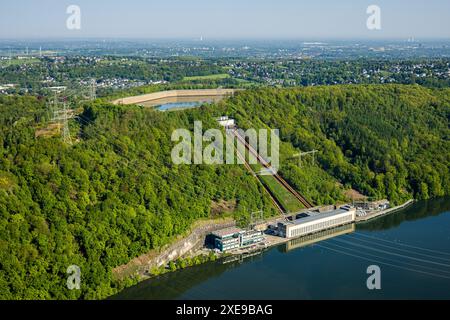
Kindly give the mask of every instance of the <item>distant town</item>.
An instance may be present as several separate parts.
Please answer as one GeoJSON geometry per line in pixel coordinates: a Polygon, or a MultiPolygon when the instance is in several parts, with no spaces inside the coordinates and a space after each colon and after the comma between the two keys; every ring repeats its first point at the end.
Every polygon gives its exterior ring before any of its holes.
{"type": "Polygon", "coordinates": [[[259,42],[235,43],[225,46],[217,44],[197,41],[180,44],[148,44],[149,49],[141,49],[146,43],[134,42],[105,42],[101,45],[89,41],[81,43],[79,47],[69,46],[62,43],[45,43],[1,42],[0,47],[0,94],[26,93],[43,94],[46,89],[57,86],[67,86],[75,89],[84,86],[94,78],[100,96],[123,90],[150,85],[175,84],[196,85],[200,84],[239,87],[271,86],[278,87],[347,84],[393,83],[410,84],[414,83],[433,86],[444,86],[450,83],[450,45],[445,42],[421,42],[410,39],[391,43],[360,43],[344,42],[340,43],[304,42],[286,42],[278,45],[266,46],[259,42]]]}

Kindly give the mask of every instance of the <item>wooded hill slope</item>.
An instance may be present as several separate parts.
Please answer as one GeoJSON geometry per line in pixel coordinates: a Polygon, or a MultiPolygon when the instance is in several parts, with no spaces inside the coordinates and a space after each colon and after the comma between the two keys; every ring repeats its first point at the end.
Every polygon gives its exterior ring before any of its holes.
{"type": "Polygon", "coordinates": [[[162,112],[130,106],[114,106],[100,102],[85,106],[78,120],[70,120],[74,145],[65,145],[59,136],[35,139],[35,131],[49,119],[45,102],[32,97],[0,97],[0,298],[5,299],[55,299],[104,298],[130,283],[118,283],[112,277],[111,270],[137,256],[167,243],[175,236],[186,232],[193,221],[211,216],[212,203],[223,200],[237,203],[234,215],[237,220],[245,220],[251,211],[264,209],[266,216],[276,214],[270,201],[255,178],[239,165],[173,165],[170,155],[175,143],[171,141],[172,131],[177,128],[193,129],[194,120],[203,121],[204,130],[217,127],[215,117],[226,114],[234,117],[242,128],[279,128],[281,133],[281,174],[313,203],[322,204],[345,201],[344,190],[351,187],[373,198],[389,197],[395,204],[413,196],[420,199],[450,194],[449,171],[449,140],[450,90],[430,90],[418,86],[372,85],[248,90],[218,104],[193,110],[162,112]],[[82,273],[81,290],[68,290],[66,268],[74,264],[80,266],[82,273]],[[295,152],[319,149],[316,165],[305,159],[301,169],[292,157],[295,152]]]}
{"type": "Polygon", "coordinates": [[[434,90],[416,86],[394,85],[351,85],[347,86],[329,86],[286,89],[263,89],[243,92],[222,104],[227,113],[235,117],[242,127],[261,127],[280,128],[280,138],[286,143],[282,146],[281,174],[310,199],[317,203],[323,203],[337,198],[337,192],[328,181],[331,176],[347,187],[351,187],[373,198],[388,198],[394,203],[399,203],[409,198],[426,199],[450,194],[450,131],[449,127],[450,111],[450,89],[434,90]],[[292,147],[305,151],[316,149],[319,166],[326,174],[313,166],[308,166],[309,161],[303,161],[303,169],[298,168],[297,160],[290,159],[295,152],[299,152],[292,147]]]}
{"type": "Polygon", "coordinates": [[[35,139],[36,126],[43,122],[47,112],[44,103],[30,97],[1,97],[0,105],[0,299],[19,298],[35,299],[54,298],[103,298],[115,292],[122,284],[114,283],[111,273],[112,268],[125,263],[137,256],[167,243],[176,236],[186,231],[195,220],[210,217],[212,203],[224,200],[236,204],[234,215],[237,220],[247,217],[249,212],[265,207],[267,215],[273,214],[270,199],[263,195],[262,186],[240,165],[173,165],[171,158],[171,150],[175,143],[171,141],[172,130],[179,128],[193,129],[193,120],[201,120],[206,128],[218,125],[213,117],[205,110],[165,113],[137,107],[122,107],[96,105],[87,107],[78,120],[70,120],[72,136],[80,139],[71,146],[64,144],[59,136],[35,139]],[[81,290],[68,290],[66,286],[66,268],[71,265],[79,265],[82,273],[81,290]]]}

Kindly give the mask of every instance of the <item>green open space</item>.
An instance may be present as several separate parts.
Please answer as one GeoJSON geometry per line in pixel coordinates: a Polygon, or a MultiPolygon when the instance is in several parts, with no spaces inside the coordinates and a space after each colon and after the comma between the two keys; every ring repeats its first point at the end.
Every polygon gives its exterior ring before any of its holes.
{"type": "Polygon", "coordinates": [[[221,73],[223,74],[215,74],[200,76],[193,76],[185,77],[184,76],[183,81],[188,81],[207,80],[218,80],[230,78],[230,75],[225,73],[221,73]]]}
{"type": "Polygon", "coordinates": [[[15,58],[11,59],[5,60],[0,60],[0,65],[4,66],[17,65],[34,64],[39,62],[40,60],[36,58],[26,58],[22,59],[15,58]]]}
{"type": "MultiPolygon", "coordinates": [[[[285,188],[278,182],[274,176],[270,175],[258,175],[261,181],[270,191],[270,192],[282,206],[286,211],[291,212],[295,212],[300,210],[304,208],[300,201],[296,198],[285,188]]],[[[252,163],[251,168],[258,174],[262,168],[261,164],[253,165],[252,163]]]]}

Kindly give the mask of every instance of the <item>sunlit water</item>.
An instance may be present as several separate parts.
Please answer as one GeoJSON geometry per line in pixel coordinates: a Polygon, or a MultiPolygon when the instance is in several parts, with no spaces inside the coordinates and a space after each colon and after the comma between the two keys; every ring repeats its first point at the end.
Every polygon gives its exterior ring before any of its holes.
{"type": "Polygon", "coordinates": [[[259,255],[239,261],[225,264],[221,261],[209,263],[167,274],[141,283],[125,290],[113,298],[126,299],[378,299],[382,298],[417,299],[450,299],[450,198],[443,198],[430,201],[417,203],[406,209],[361,225],[357,225],[354,232],[337,236],[333,238],[295,249],[284,244],[270,249],[259,255]],[[368,277],[367,270],[368,265],[378,265],[381,269],[381,290],[368,290],[366,283],[368,277]]]}
{"type": "Polygon", "coordinates": [[[226,96],[215,95],[217,96],[195,96],[179,97],[175,97],[163,98],[140,103],[140,105],[148,107],[152,107],[158,110],[163,111],[182,109],[200,107],[198,106],[210,104],[221,100],[226,96]]]}

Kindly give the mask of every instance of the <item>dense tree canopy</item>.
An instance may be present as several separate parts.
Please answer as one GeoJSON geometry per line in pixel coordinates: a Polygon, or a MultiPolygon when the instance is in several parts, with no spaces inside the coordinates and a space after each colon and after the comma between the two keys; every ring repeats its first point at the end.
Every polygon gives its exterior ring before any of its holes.
{"type": "MultiPolygon", "coordinates": [[[[349,86],[332,86],[286,89],[264,89],[247,91],[223,103],[242,125],[248,127],[263,127],[280,128],[281,138],[289,147],[281,150],[286,160],[295,152],[292,147],[305,151],[315,149],[320,150],[317,157],[321,168],[340,182],[374,198],[387,197],[396,204],[410,197],[422,199],[450,194],[450,140],[449,120],[450,114],[450,89],[434,90],[416,86],[388,85],[351,85],[349,86]]],[[[317,168],[305,166],[301,171],[289,161],[282,161],[281,173],[300,190],[318,203],[325,202],[336,191],[325,173],[320,173],[317,168]],[[320,194],[315,193],[320,185],[321,190],[320,194]]]]}
{"type": "Polygon", "coordinates": [[[35,127],[45,120],[46,111],[44,103],[29,97],[1,97],[0,104],[0,284],[0,298],[101,298],[113,293],[121,284],[113,283],[110,270],[153,248],[158,248],[188,229],[194,220],[210,217],[212,201],[229,200],[238,202],[235,215],[238,220],[252,210],[264,208],[268,215],[273,213],[269,199],[262,196],[261,186],[239,165],[174,165],[170,157],[172,145],[171,132],[177,128],[192,128],[194,119],[202,120],[210,126],[218,126],[206,109],[172,113],[164,113],[143,108],[95,105],[86,107],[77,121],[71,120],[71,133],[80,140],[72,145],[64,145],[59,136],[35,139],[35,127]],[[66,268],[73,264],[80,266],[82,273],[82,291],[66,289],[66,268]]]}
{"type": "Polygon", "coordinates": [[[373,198],[387,197],[396,204],[410,197],[422,199],[450,194],[449,149],[450,89],[433,90],[415,86],[387,85],[363,85],[280,89],[257,89],[240,92],[230,99],[194,110],[163,112],[132,106],[114,106],[101,102],[85,105],[77,119],[70,120],[70,130],[75,142],[71,145],[64,144],[58,135],[47,138],[35,138],[35,130],[46,124],[49,116],[44,102],[32,97],[0,97],[0,297],[5,299],[18,298],[89,298],[102,298],[112,294],[124,286],[112,278],[111,270],[139,255],[168,243],[174,236],[186,232],[196,219],[211,217],[211,203],[223,200],[236,201],[235,218],[239,220],[253,210],[264,209],[267,216],[275,213],[270,201],[255,178],[238,165],[173,165],[170,156],[172,147],[171,134],[175,128],[193,129],[194,120],[202,120],[204,129],[218,127],[214,117],[225,114],[235,117],[242,128],[279,128],[281,133],[281,174],[295,187],[316,204],[346,200],[343,191],[351,187],[373,198]],[[82,273],[82,290],[67,290],[66,285],[66,268],[73,264],[80,266],[82,273]],[[295,152],[318,149],[317,164],[306,160],[301,168],[292,156],[295,152]]]}

